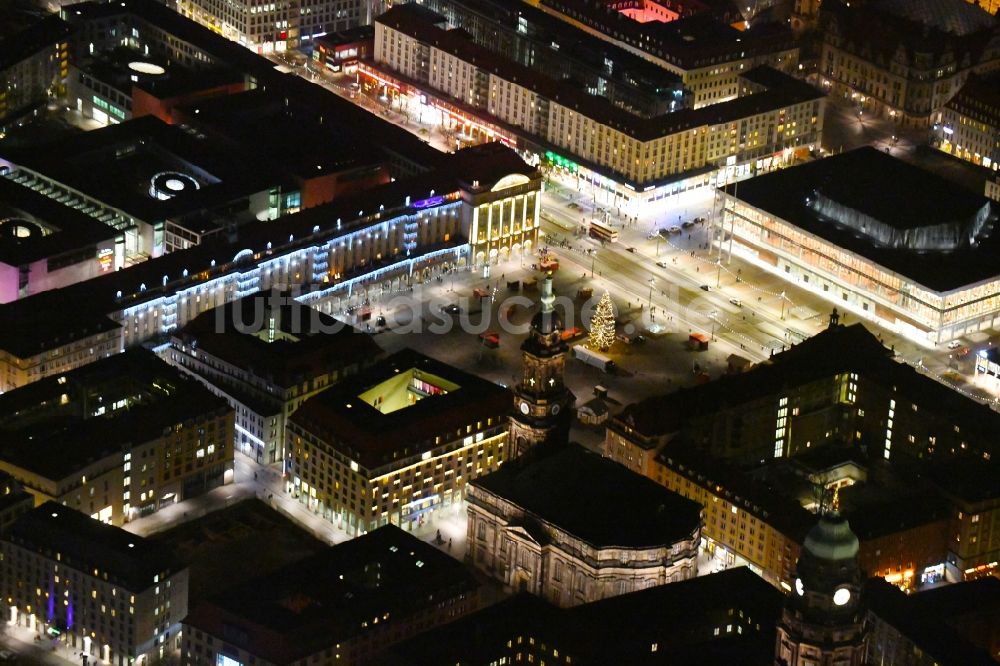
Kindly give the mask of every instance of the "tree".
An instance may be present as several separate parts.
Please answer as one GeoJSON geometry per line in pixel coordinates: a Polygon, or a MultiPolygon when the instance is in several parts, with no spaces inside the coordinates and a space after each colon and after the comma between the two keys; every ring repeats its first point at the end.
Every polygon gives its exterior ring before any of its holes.
{"type": "Polygon", "coordinates": [[[609,294],[606,290],[597,305],[590,322],[590,331],[588,343],[589,348],[607,352],[615,340],[615,321],[612,302],[609,294]]]}

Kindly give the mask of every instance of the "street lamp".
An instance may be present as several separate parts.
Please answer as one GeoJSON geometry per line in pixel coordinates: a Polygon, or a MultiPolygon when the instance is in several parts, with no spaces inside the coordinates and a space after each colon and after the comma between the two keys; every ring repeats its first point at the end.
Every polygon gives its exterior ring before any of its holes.
{"type": "Polygon", "coordinates": [[[781,301],[781,309],[780,320],[784,320],[785,297],[786,299],[785,291],[782,291],[780,295],[781,301]]]}
{"type": "Polygon", "coordinates": [[[594,276],[594,271],[596,255],[596,250],[592,249],[591,255],[592,261],[590,275],[591,278],[595,277],[594,276]]]}
{"type": "Polygon", "coordinates": [[[713,342],[716,340],[715,334],[716,332],[717,319],[716,318],[718,313],[717,309],[710,312],[710,320],[712,321],[711,338],[713,342]]]}
{"type": "Polygon", "coordinates": [[[653,277],[649,277],[647,281],[649,285],[648,305],[646,305],[652,314],[651,305],[651,301],[653,289],[654,279],[653,277]]]}

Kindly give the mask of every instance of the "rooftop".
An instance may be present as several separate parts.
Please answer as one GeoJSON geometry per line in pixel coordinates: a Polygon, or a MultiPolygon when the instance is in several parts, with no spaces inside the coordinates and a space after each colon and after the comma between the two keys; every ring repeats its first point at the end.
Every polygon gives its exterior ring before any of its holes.
{"type": "Polygon", "coordinates": [[[0,396],[0,457],[4,462],[38,474],[53,481],[61,481],[77,473],[82,468],[107,456],[121,453],[126,446],[158,438],[164,429],[194,418],[228,410],[225,400],[214,396],[200,383],[183,375],[148,351],[137,348],[89,364],[58,377],[45,378],[0,396]]]}
{"type": "Polygon", "coordinates": [[[545,448],[521,459],[509,461],[496,471],[473,480],[471,484],[520,507],[527,513],[596,547],[652,548],[691,538],[701,525],[701,505],[683,497],[609,459],[575,444],[553,449],[545,448]]]}
{"type": "Polygon", "coordinates": [[[395,6],[375,20],[416,39],[452,54],[485,70],[526,87],[560,105],[579,111],[587,116],[641,140],[649,140],[687,129],[725,122],[802,102],[821,99],[824,95],[812,86],[775,71],[769,78],[774,87],[726,102],[693,109],[688,108],[650,118],[635,115],[615,105],[606,98],[589,94],[568,83],[555,79],[475,44],[463,31],[441,29],[424,11],[413,10],[420,6],[410,3],[395,6]]]}
{"type": "Polygon", "coordinates": [[[337,545],[223,593],[193,608],[184,622],[241,648],[271,664],[289,664],[339,643],[359,637],[370,622],[406,622],[408,617],[459,596],[474,594],[478,584],[462,563],[429,544],[392,525],[387,525],[355,539],[337,545]]]}
{"type": "Polygon", "coordinates": [[[443,443],[453,441],[457,430],[464,432],[469,424],[490,419],[499,427],[513,404],[508,389],[411,350],[402,350],[356,375],[346,378],[331,388],[307,400],[291,417],[291,421],[353,458],[369,470],[436,448],[435,437],[440,435],[443,443]],[[411,403],[408,407],[387,412],[381,410],[400,401],[411,403]],[[405,388],[397,385],[399,375],[409,379],[405,388]],[[458,386],[450,391],[446,386],[458,386]],[[375,388],[378,395],[370,393],[375,388]]]}
{"type": "Polygon", "coordinates": [[[540,5],[548,11],[558,12],[601,32],[612,36],[616,40],[685,69],[692,69],[796,48],[788,25],[756,22],[750,30],[736,30],[707,12],[686,16],[667,23],[655,21],[643,23],[625,17],[617,8],[620,4],[612,2],[589,2],[585,0],[542,0],[540,5]]]}
{"type": "MultiPolygon", "coordinates": [[[[0,28],[0,49],[0,72],[50,46],[67,39],[70,33],[70,26],[54,14],[41,18],[31,17],[30,24],[12,33],[7,33],[2,25],[0,28]]],[[[20,15],[12,19],[0,14],[0,23],[10,22],[17,26],[17,19],[24,19],[31,15],[31,9],[26,8],[16,12],[20,15]]],[[[38,11],[36,6],[33,11],[38,11]]]]}
{"type": "Polygon", "coordinates": [[[802,506],[800,502],[787,494],[787,488],[754,478],[724,461],[715,458],[682,441],[666,445],[658,456],[658,461],[697,484],[710,489],[731,503],[762,519],[795,541],[800,542],[816,522],[816,517],[802,506]]]}
{"type": "Polygon", "coordinates": [[[773,396],[783,389],[848,372],[856,372],[869,380],[895,389],[899,399],[906,399],[923,409],[953,419],[963,432],[983,442],[992,442],[996,431],[1000,428],[1000,415],[989,407],[962,395],[931,377],[919,373],[912,367],[893,359],[892,354],[862,323],[829,328],[743,373],[725,376],[713,381],[628,405],[613,420],[629,425],[641,435],[651,437],[678,431],[693,417],[700,417],[747,403],[763,396],[773,396]]]}
{"type": "Polygon", "coordinates": [[[182,126],[168,125],[154,116],[147,116],[48,143],[22,148],[8,148],[0,141],[0,155],[19,166],[33,171],[91,197],[128,215],[150,223],[238,199],[278,184],[281,178],[268,166],[252,162],[236,144],[216,137],[187,131],[182,126]],[[153,187],[178,191],[168,198],[155,196],[153,187]]]}
{"type": "Polygon", "coordinates": [[[6,178],[0,178],[0,261],[11,266],[19,266],[50,258],[57,258],[63,254],[93,249],[89,260],[97,262],[97,244],[106,241],[110,241],[119,235],[114,229],[79,211],[38,193],[31,189],[6,178]]]}
{"type": "Polygon", "coordinates": [[[870,6],[881,12],[905,18],[958,36],[963,36],[984,29],[989,29],[995,26],[996,22],[993,16],[976,4],[960,0],[875,0],[870,6]]]}
{"type": "Polygon", "coordinates": [[[102,523],[84,514],[50,501],[26,513],[17,520],[3,539],[31,551],[38,551],[51,559],[58,552],[60,565],[81,572],[88,577],[94,575],[94,571],[107,572],[109,580],[133,592],[141,592],[154,585],[156,577],[164,578],[178,572],[182,568],[169,550],[125,530],[102,523]]]}
{"type": "Polygon", "coordinates": [[[994,257],[1000,249],[1000,234],[996,233],[996,213],[987,197],[961,188],[948,181],[870,147],[866,147],[764,175],[725,188],[728,193],[746,203],[936,291],[945,292],[1000,275],[994,257]],[[906,193],[898,196],[887,196],[886,183],[893,183],[892,193],[906,193]]]}
{"type": "Polygon", "coordinates": [[[910,595],[905,594],[897,587],[880,578],[872,578],[865,583],[863,594],[868,610],[900,632],[939,666],[995,666],[995,662],[987,651],[978,648],[971,644],[934,612],[934,606],[923,602],[921,598],[926,592],[910,595]]]}
{"type": "Polygon", "coordinates": [[[285,388],[301,384],[308,379],[353,365],[363,366],[384,354],[371,336],[294,300],[291,294],[273,290],[252,294],[200,314],[173,336],[180,342],[193,347],[245,370],[250,374],[267,379],[269,383],[285,388]]]}
{"type": "Polygon", "coordinates": [[[372,223],[364,216],[381,209],[382,218],[416,211],[414,204],[433,200],[433,196],[456,193],[462,188],[475,192],[488,191],[507,175],[516,174],[538,179],[537,170],[523,162],[515,152],[497,142],[464,149],[446,156],[435,170],[393,182],[268,222],[251,222],[238,228],[233,238],[216,237],[190,249],[174,252],[61,289],[49,291],[5,305],[0,305],[0,348],[21,358],[26,358],[99,333],[120,328],[107,316],[124,308],[192,287],[205,279],[203,275],[215,277],[245,269],[244,263],[234,261],[246,252],[263,254],[314,242],[317,237],[326,239],[345,236],[372,223]]]}
{"type": "Polygon", "coordinates": [[[744,567],[660,586],[566,609],[558,609],[544,601],[524,593],[407,641],[393,650],[393,665],[485,664],[507,653],[507,642],[527,635],[570,658],[578,666],[617,664],[644,666],[691,663],[721,666],[768,664],[773,662],[775,624],[781,612],[783,594],[744,567]],[[739,612],[748,626],[740,633],[714,635],[715,627],[731,622],[739,612]],[[650,645],[660,645],[660,650],[651,652],[650,645]]]}
{"type": "Polygon", "coordinates": [[[198,101],[182,109],[189,123],[200,128],[209,128],[244,147],[259,160],[300,178],[310,178],[327,173],[362,167],[377,169],[381,160],[357,136],[346,134],[334,116],[326,115],[323,110],[299,102],[275,91],[258,88],[234,95],[226,95],[198,101]]]}

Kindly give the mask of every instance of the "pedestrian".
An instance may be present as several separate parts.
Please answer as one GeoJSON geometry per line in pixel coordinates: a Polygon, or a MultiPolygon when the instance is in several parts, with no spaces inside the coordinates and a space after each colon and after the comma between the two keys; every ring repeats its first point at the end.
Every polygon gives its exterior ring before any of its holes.
{"type": "Polygon", "coordinates": [[[448,550],[450,551],[452,547],[452,538],[449,538],[448,543],[448,550]]]}
{"type": "Polygon", "coordinates": [[[256,481],[258,479],[258,475],[257,472],[254,472],[254,480],[256,481]]]}

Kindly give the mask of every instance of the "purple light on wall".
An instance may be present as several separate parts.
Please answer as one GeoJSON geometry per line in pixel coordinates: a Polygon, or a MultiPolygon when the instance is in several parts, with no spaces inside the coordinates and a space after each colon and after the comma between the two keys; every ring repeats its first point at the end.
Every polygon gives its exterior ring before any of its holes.
{"type": "Polygon", "coordinates": [[[444,196],[436,196],[416,201],[412,205],[413,208],[424,208],[434,206],[441,204],[444,200],[444,196]]]}
{"type": "Polygon", "coordinates": [[[47,606],[47,623],[51,624],[54,618],[55,612],[55,602],[54,585],[50,580],[49,588],[49,592],[47,606]]]}
{"type": "Polygon", "coordinates": [[[67,631],[73,627],[73,614],[74,616],[72,598],[70,598],[69,603],[67,609],[67,631]]]}

